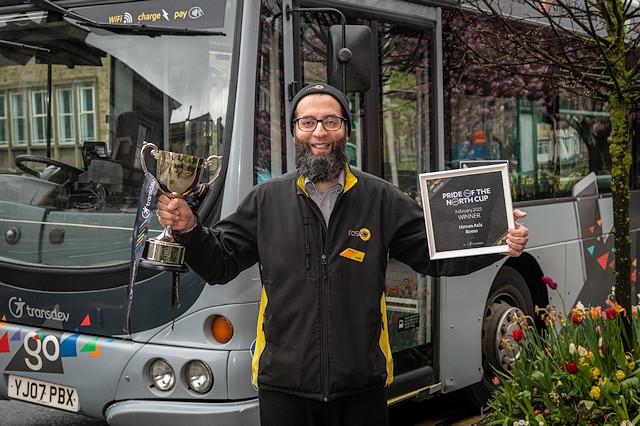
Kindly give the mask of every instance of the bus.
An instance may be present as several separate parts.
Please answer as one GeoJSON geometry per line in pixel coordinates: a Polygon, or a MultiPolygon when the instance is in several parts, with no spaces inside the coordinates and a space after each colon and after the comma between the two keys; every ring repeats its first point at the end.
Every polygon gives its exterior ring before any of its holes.
{"type": "MultiPolygon", "coordinates": [[[[469,161],[507,161],[513,205],[529,213],[522,222],[530,229],[530,242],[521,258],[505,258],[468,276],[435,278],[421,275],[390,259],[386,285],[387,318],[394,363],[394,381],[387,390],[389,404],[403,404],[461,390],[477,405],[489,398],[496,371],[509,371],[518,355],[502,342],[512,340],[513,316],[534,315],[534,307],[550,304],[602,303],[612,287],[614,263],[610,188],[611,162],[607,152],[609,124],[606,104],[530,78],[489,73],[468,60],[462,45],[473,41],[473,27],[460,17],[469,15],[447,0],[140,0],[5,0],[0,7],[0,372],[0,398],[30,402],[105,420],[111,425],[176,424],[258,425],[258,394],[251,384],[250,367],[261,288],[257,264],[226,285],[210,285],[190,270],[180,274],[141,266],[130,286],[134,224],[144,178],[141,154],[153,175],[155,160],[142,146],[147,141],[163,150],[206,158],[215,154],[223,158],[220,175],[197,200],[198,215],[208,227],[232,212],[253,186],[294,169],[294,149],[287,120],[293,95],[309,82],[327,81],[347,92],[353,120],[348,146],[351,166],[382,177],[421,203],[419,174],[457,168],[469,161]],[[550,292],[540,278],[546,274],[559,283],[558,292],[550,292]]],[[[163,230],[152,213],[147,224],[151,238],[163,230]]],[[[637,234],[638,197],[632,197],[632,229],[637,234]]],[[[639,138],[634,136],[634,166],[638,161],[639,138]]],[[[639,187],[638,171],[635,167],[631,185],[639,187]]],[[[203,182],[215,172],[204,169],[203,182]]]]}

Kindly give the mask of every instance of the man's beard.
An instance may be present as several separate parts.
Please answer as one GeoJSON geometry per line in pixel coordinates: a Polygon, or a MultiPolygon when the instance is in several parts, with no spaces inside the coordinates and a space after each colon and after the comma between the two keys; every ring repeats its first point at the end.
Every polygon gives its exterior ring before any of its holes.
{"type": "Polygon", "coordinates": [[[349,158],[344,145],[340,148],[334,149],[328,154],[313,154],[311,148],[306,144],[299,142],[296,145],[296,166],[299,172],[312,182],[329,182],[337,178],[348,162],[349,158]]]}

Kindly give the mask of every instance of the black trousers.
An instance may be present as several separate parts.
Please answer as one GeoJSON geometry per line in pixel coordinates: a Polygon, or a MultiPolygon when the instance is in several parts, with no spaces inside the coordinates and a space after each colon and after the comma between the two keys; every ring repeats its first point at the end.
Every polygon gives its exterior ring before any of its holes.
{"type": "Polygon", "coordinates": [[[274,391],[260,391],[259,395],[261,426],[389,426],[387,403],[384,389],[376,389],[329,402],[323,402],[274,391]]]}

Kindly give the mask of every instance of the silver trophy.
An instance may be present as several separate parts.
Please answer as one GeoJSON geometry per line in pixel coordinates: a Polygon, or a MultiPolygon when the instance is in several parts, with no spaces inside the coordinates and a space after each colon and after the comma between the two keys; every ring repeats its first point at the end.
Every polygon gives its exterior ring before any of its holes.
{"type": "MultiPolygon", "coordinates": [[[[174,197],[184,197],[190,194],[200,182],[203,170],[216,163],[215,173],[208,183],[210,186],[220,174],[222,163],[222,157],[213,155],[206,158],[160,150],[152,143],[144,142],[140,155],[141,165],[145,175],[149,172],[146,166],[144,156],[146,150],[151,148],[151,155],[156,159],[156,176],[160,189],[174,197]]],[[[145,259],[157,265],[166,265],[167,269],[184,268],[185,247],[175,242],[170,229],[168,225],[159,236],[147,240],[145,259]]]]}

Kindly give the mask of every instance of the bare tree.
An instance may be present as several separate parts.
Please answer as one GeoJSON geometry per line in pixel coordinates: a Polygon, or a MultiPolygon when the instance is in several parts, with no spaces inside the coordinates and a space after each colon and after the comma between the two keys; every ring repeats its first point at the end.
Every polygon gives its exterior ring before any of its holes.
{"type": "Polygon", "coordinates": [[[611,126],[609,150],[612,164],[611,191],[612,189],[616,264],[615,268],[616,300],[630,312],[632,304],[630,219],[629,215],[631,152],[631,127],[636,105],[640,99],[640,84],[638,56],[638,44],[640,40],[640,6],[636,0],[467,0],[460,2],[460,10],[474,11],[476,16],[491,17],[494,27],[482,26],[473,17],[473,13],[463,13],[468,25],[474,25],[475,35],[472,43],[467,43],[464,54],[469,56],[472,62],[485,68],[506,71],[514,75],[538,76],[550,81],[563,90],[586,94],[607,103],[611,126]]]}

